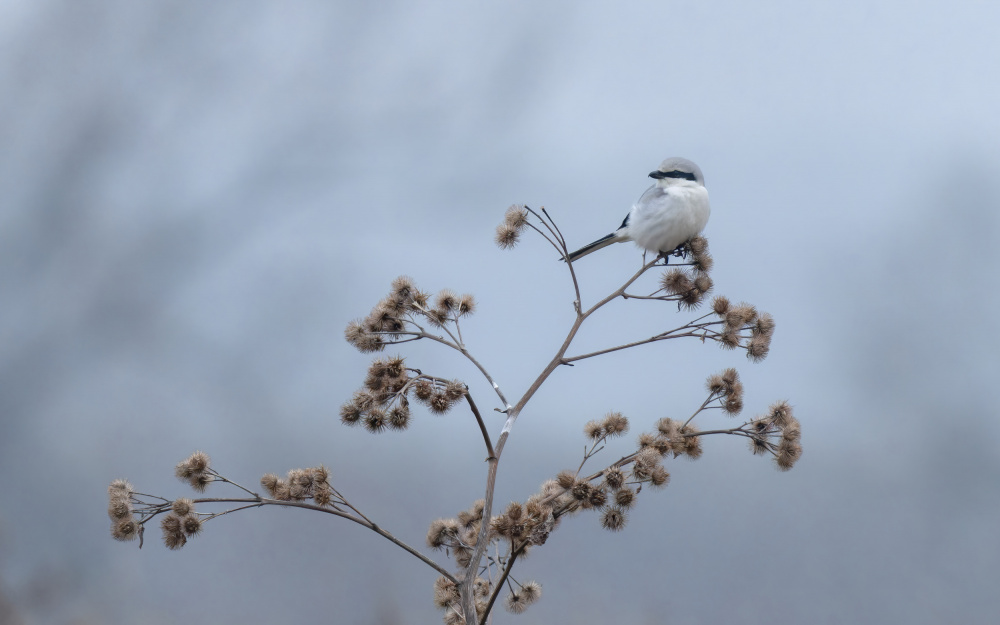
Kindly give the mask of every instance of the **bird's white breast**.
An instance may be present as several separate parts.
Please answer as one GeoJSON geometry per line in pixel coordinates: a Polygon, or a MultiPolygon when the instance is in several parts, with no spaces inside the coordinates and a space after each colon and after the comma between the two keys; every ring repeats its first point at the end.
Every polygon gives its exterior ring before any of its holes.
{"type": "Polygon", "coordinates": [[[701,185],[678,185],[664,187],[654,186],[647,190],[633,208],[631,212],[628,227],[628,237],[645,249],[652,252],[669,252],[690,238],[700,233],[706,225],[710,215],[710,208],[707,190],[701,185]]]}

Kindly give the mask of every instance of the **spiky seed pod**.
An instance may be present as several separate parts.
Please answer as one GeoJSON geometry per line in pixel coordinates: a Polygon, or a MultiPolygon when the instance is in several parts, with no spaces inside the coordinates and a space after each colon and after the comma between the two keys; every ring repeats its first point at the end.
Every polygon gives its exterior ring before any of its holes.
{"type": "Polygon", "coordinates": [[[445,396],[450,402],[454,402],[463,398],[468,390],[466,386],[463,382],[456,380],[448,382],[445,386],[444,393],[445,396]]]}
{"type": "Polygon", "coordinates": [[[181,528],[186,537],[192,537],[198,535],[202,528],[202,521],[197,515],[187,515],[181,519],[181,528]]]}
{"type": "Polygon", "coordinates": [[[389,423],[385,411],[377,407],[372,407],[365,416],[363,422],[365,429],[372,433],[380,433],[384,431],[389,423]]]}
{"type": "Polygon", "coordinates": [[[365,388],[354,392],[351,400],[361,412],[365,412],[378,404],[378,400],[375,394],[365,388]]]}
{"type": "Polygon", "coordinates": [[[421,401],[428,401],[432,396],[434,392],[434,385],[428,379],[419,379],[412,387],[416,398],[421,401]]]}
{"type": "Polygon", "coordinates": [[[714,284],[711,278],[705,274],[700,274],[695,277],[694,284],[695,289],[702,295],[709,293],[714,288],[714,284]]]}
{"type": "Polygon", "coordinates": [[[771,451],[771,445],[765,438],[754,436],[749,439],[749,445],[753,455],[762,455],[771,451]]]}
{"type": "Polygon", "coordinates": [[[314,476],[311,470],[301,469],[290,470],[287,476],[289,483],[305,488],[311,488],[314,483],[314,476]]]}
{"type": "Polygon", "coordinates": [[[680,424],[676,421],[670,418],[662,418],[657,423],[657,430],[664,436],[672,440],[678,437],[680,424]]]}
{"type": "Polygon", "coordinates": [[[665,487],[669,481],[670,477],[669,472],[661,465],[657,465],[652,469],[649,481],[655,487],[665,487]]]}
{"type": "Polygon", "coordinates": [[[208,469],[210,464],[210,459],[208,455],[201,451],[197,451],[190,456],[175,467],[175,473],[178,478],[183,479],[187,479],[196,474],[201,473],[208,469]]]}
{"type": "Polygon", "coordinates": [[[116,498],[109,501],[108,512],[109,518],[113,521],[119,521],[127,518],[131,518],[132,514],[132,506],[129,500],[124,500],[120,498],[116,498]]]}
{"type": "Polygon", "coordinates": [[[663,290],[675,295],[679,295],[687,293],[693,289],[694,285],[688,276],[684,271],[675,268],[665,272],[661,278],[661,286],[663,290]]]}
{"type": "Polygon", "coordinates": [[[111,534],[114,539],[125,542],[133,540],[138,536],[140,527],[137,521],[130,515],[112,523],[111,528],[111,534]]]}
{"type": "Polygon", "coordinates": [[[389,410],[387,417],[387,423],[389,428],[396,430],[403,430],[407,429],[410,422],[410,410],[406,405],[400,404],[389,410]]]}
{"type": "Polygon", "coordinates": [[[363,410],[353,401],[349,401],[342,405],[340,409],[340,421],[346,425],[356,425],[363,415],[363,410]]]}
{"type": "Polygon", "coordinates": [[[758,317],[756,322],[752,329],[753,336],[764,336],[769,337],[773,336],[776,324],[773,316],[765,312],[761,312],[758,317]]]}
{"type": "Polygon", "coordinates": [[[724,349],[734,349],[740,345],[740,335],[738,329],[727,325],[724,327],[717,340],[724,349]]]}
{"type": "Polygon", "coordinates": [[[459,567],[466,568],[472,560],[473,551],[470,549],[460,545],[453,548],[452,554],[459,567]]]}
{"type": "Polygon", "coordinates": [[[770,344],[770,339],[765,336],[754,336],[747,342],[746,349],[748,359],[754,362],[759,362],[765,359],[769,352],[770,344]]]}
{"type": "Polygon", "coordinates": [[[260,484],[272,497],[274,497],[278,486],[281,480],[278,476],[272,473],[268,473],[261,477],[260,484]]]}
{"type": "Polygon", "coordinates": [[[189,485],[197,492],[204,492],[209,484],[215,479],[212,476],[206,473],[199,473],[191,476],[188,480],[189,485]]]}
{"type": "Polygon", "coordinates": [[[122,499],[128,500],[134,492],[134,488],[126,479],[115,479],[109,484],[108,491],[109,500],[122,499]]]}
{"type": "Polygon", "coordinates": [[[801,440],[801,427],[797,419],[793,417],[789,417],[788,422],[782,429],[782,438],[790,441],[797,442],[801,440]]]}
{"type": "Polygon", "coordinates": [[[489,581],[481,577],[477,577],[474,582],[473,592],[475,597],[481,599],[488,599],[491,593],[491,585],[489,581]]]}
{"type": "Polygon", "coordinates": [[[695,287],[692,287],[692,289],[682,294],[680,300],[681,306],[686,310],[693,310],[699,306],[703,298],[704,293],[700,291],[695,287]]]}
{"type": "Polygon", "coordinates": [[[725,400],[723,404],[723,409],[726,414],[730,416],[736,416],[743,410],[743,401],[741,397],[736,395],[730,395],[725,400]]]}
{"type": "Polygon", "coordinates": [[[758,314],[754,306],[747,303],[742,303],[734,307],[731,307],[726,314],[725,319],[726,325],[733,328],[739,329],[756,321],[758,314]]]}
{"type": "Polygon", "coordinates": [[[447,395],[443,392],[435,391],[432,395],[427,403],[428,406],[431,411],[436,414],[443,414],[449,411],[452,405],[452,401],[448,399],[447,395]]]}
{"type": "MultiPolygon", "coordinates": [[[[739,383],[739,376],[738,371],[734,368],[726,368],[721,374],[723,380],[727,387],[731,389],[735,388],[735,385],[739,383]]],[[[741,390],[742,386],[740,386],[741,390]]]]}
{"type": "Polygon", "coordinates": [[[460,609],[457,603],[452,606],[449,606],[443,618],[444,625],[466,625],[466,621],[459,611],[460,609]]]}
{"type": "Polygon", "coordinates": [[[614,532],[621,531],[627,523],[627,515],[625,509],[615,506],[611,506],[606,509],[603,514],[601,520],[601,525],[606,529],[614,532]]]}
{"type": "Polygon", "coordinates": [[[793,417],[793,413],[792,408],[787,401],[779,401],[770,406],[768,416],[769,414],[770,421],[780,428],[788,424],[793,417]]]}
{"type": "Polygon", "coordinates": [[[695,236],[688,240],[686,243],[688,249],[692,255],[700,255],[706,253],[708,249],[708,242],[706,238],[701,236],[695,236]]]}
{"type": "Polygon", "coordinates": [[[684,453],[689,457],[693,459],[699,458],[702,454],[702,450],[700,437],[695,435],[698,431],[692,423],[681,428],[680,432],[684,437],[685,448],[684,453]]]}
{"type": "Polygon", "coordinates": [[[510,206],[506,211],[504,217],[504,223],[516,228],[521,229],[527,225],[528,217],[528,211],[526,210],[524,205],[515,205],[510,206]]]}
{"type": "Polygon", "coordinates": [[[321,482],[315,488],[313,494],[313,499],[316,504],[320,506],[329,506],[332,500],[332,488],[325,482],[321,482]]]}
{"type": "Polygon", "coordinates": [[[713,394],[726,392],[726,386],[721,375],[715,374],[706,379],[706,389],[713,394]]]}
{"type": "Polygon", "coordinates": [[[712,307],[715,314],[721,317],[725,317],[729,311],[730,305],[730,301],[724,296],[718,296],[713,299],[712,307]]]}
{"type": "Polygon", "coordinates": [[[280,501],[288,501],[292,499],[290,485],[284,480],[279,480],[275,487],[273,498],[280,501]]]}
{"type": "Polygon", "coordinates": [[[458,522],[454,519],[437,519],[431,523],[426,539],[429,547],[436,549],[451,545],[457,537],[459,528],[458,522]]]}
{"type": "Polygon", "coordinates": [[[535,581],[530,581],[522,584],[520,591],[526,604],[530,606],[540,598],[542,593],[541,585],[535,581]]]}
{"type": "Polygon", "coordinates": [[[783,438],[779,444],[775,456],[775,462],[779,470],[785,471],[790,470],[801,456],[802,452],[802,445],[797,441],[793,441],[783,438]]]}
{"type": "Polygon", "coordinates": [[[165,516],[161,522],[161,527],[164,542],[167,548],[174,550],[179,549],[185,545],[187,540],[182,528],[181,518],[171,513],[165,516]]]}
{"type": "Polygon", "coordinates": [[[585,424],[584,429],[584,433],[587,438],[595,441],[600,439],[604,434],[604,432],[602,424],[592,420],[585,424]]]}
{"type": "Polygon", "coordinates": [[[460,601],[460,597],[457,585],[452,581],[442,575],[434,581],[434,604],[440,608],[444,608],[452,604],[456,604],[460,601]]]}
{"type": "Polygon", "coordinates": [[[322,465],[317,466],[312,469],[313,475],[315,482],[320,483],[327,482],[330,476],[329,469],[322,465]]]}
{"type": "Polygon", "coordinates": [[[405,358],[401,356],[395,356],[385,360],[385,375],[391,378],[398,378],[405,374],[405,358]]]}
{"type": "Polygon", "coordinates": [[[598,508],[603,506],[607,501],[607,495],[601,488],[593,487],[588,498],[588,503],[593,507],[598,508]]]}
{"type": "Polygon", "coordinates": [[[649,446],[649,449],[655,450],[659,456],[666,456],[671,450],[671,445],[670,440],[662,436],[656,436],[653,441],[649,446]]]}
{"type": "Polygon", "coordinates": [[[640,481],[646,481],[651,475],[652,466],[644,459],[640,457],[637,457],[631,467],[631,474],[634,479],[640,481]]]}
{"type": "Polygon", "coordinates": [[[714,266],[714,261],[711,255],[706,252],[704,253],[694,255],[692,259],[692,267],[698,272],[702,274],[708,274],[714,266]]]}
{"type": "Polygon", "coordinates": [[[629,422],[627,418],[619,412],[609,412],[605,417],[602,426],[608,436],[619,436],[627,432],[629,428],[629,422]]]}
{"type": "Polygon", "coordinates": [[[514,614],[519,614],[524,612],[527,606],[523,593],[518,591],[513,591],[506,596],[504,605],[507,611],[514,614]]]}
{"type": "Polygon", "coordinates": [[[513,522],[517,522],[523,518],[524,514],[524,510],[522,506],[519,502],[511,502],[508,506],[505,513],[513,522]]]}
{"type": "Polygon", "coordinates": [[[572,489],[576,483],[576,476],[575,472],[569,470],[565,470],[558,473],[556,480],[559,486],[564,489],[572,489]]]}
{"type": "Polygon", "coordinates": [[[435,308],[440,311],[447,314],[457,311],[460,301],[457,295],[452,291],[448,289],[442,289],[437,295],[435,299],[435,308]]]}
{"type": "Polygon", "coordinates": [[[585,501],[589,501],[593,487],[588,483],[584,481],[578,481],[573,486],[571,490],[573,497],[578,501],[584,502],[585,501]]]}
{"type": "Polygon", "coordinates": [[[510,539],[513,526],[514,525],[510,518],[505,514],[501,514],[492,518],[490,525],[490,529],[498,536],[510,539]]]}
{"type": "Polygon", "coordinates": [[[405,275],[399,275],[391,284],[392,294],[396,297],[402,299],[411,299],[413,294],[416,289],[413,279],[405,275]]]}
{"type": "Polygon", "coordinates": [[[474,297],[470,294],[463,294],[460,299],[458,305],[458,314],[461,316],[467,316],[473,314],[476,308],[476,303],[474,297]]]}
{"type": "Polygon", "coordinates": [[[630,488],[621,488],[615,492],[614,500],[616,505],[621,508],[626,509],[630,508],[634,504],[636,496],[636,492],[630,488]]]}
{"type": "Polygon", "coordinates": [[[497,227],[495,237],[495,242],[500,249],[506,250],[515,247],[519,241],[520,235],[520,230],[506,223],[502,223],[497,227]]]}
{"type": "Polygon", "coordinates": [[[609,488],[613,490],[621,489],[624,484],[625,484],[626,478],[625,474],[619,466],[612,466],[604,472],[604,479],[609,488]]]}
{"type": "Polygon", "coordinates": [[[652,434],[643,432],[639,435],[638,440],[638,445],[639,449],[645,449],[653,445],[656,439],[656,437],[652,434]]]}
{"type": "Polygon", "coordinates": [[[194,510],[194,505],[192,500],[188,498],[179,498],[173,502],[171,508],[174,513],[181,517],[191,514],[194,510]]]}

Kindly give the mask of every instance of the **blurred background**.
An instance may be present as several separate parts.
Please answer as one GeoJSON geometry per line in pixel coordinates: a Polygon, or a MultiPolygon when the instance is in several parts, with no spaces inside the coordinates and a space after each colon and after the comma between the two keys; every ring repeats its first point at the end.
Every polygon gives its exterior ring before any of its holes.
{"type": "MultiPolygon", "coordinates": [[[[716,261],[715,293],[756,304],[779,322],[771,354],[762,364],[696,341],[644,346],[558,370],[518,420],[501,465],[497,501],[524,500],[545,479],[580,462],[583,423],[614,408],[632,418],[632,433],[592,462],[612,461],[661,416],[687,416],[702,400],[704,378],[730,365],[739,368],[747,388],[745,417],[787,398],[803,423],[805,456],[789,474],[750,454],[741,439],[708,438],[701,460],[670,462],[671,486],[643,495],[623,533],[604,532],[595,513],[574,517],[514,570],[516,578],[542,582],[545,596],[520,617],[498,612],[496,623],[995,623],[1000,616],[1000,430],[994,398],[1000,341],[990,325],[997,308],[1000,195],[1000,5],[977,2],[642,2],[168,2],[5,0],[0,3],[0,612],[1,624],[180,623],[433,623],[441,617],[430,601],[435,572],[381,538],[347,522],[298,510],[257,509],[217,519],[180,552],[167,551],[152,527],[143,549],[110,540],[105,488],[125,476],[141,491],[175,498],[191,494],[171,469],[196,448],[209,452],[218,471],[242,483],[256,483],[261,474],[326,463],[339,490],[376,522],[422,550],[428,523],[466,508],[484,492],[485,456],[474,421],[460,409],[440,418],[418,410],[410,431],[374,436],[339,424],[338,408],[362,382],[367,361],[341,338],[347,321],[365,315],[399,274],[409,274],[424,289],[475,293],[480,309],[462,328],[468,345],[512,398],[524,391],[560,344],[572,318],[570,281],[551,248],[535,236],[504,253],[492,244],[494,228],[512,202],[547,207],[574,248],[616,228],[663,157],[685,155],[703,168],[714,211],[706,232],[716,261]]],[[[577,353],[650,335],[686,322],[672,307],[634,301],[614,304],[584,328],[577,353]]],[[[502,425],[491,390],[457,355],[419,342],[397,351],[425,373],[467,380],[496,433],[502,425]]],[[[641,254],[621,244],[578,263],[585,301],[593,302],[633,272],[641,254]]],[[[730,423],[716,416],[698,420],[703,429],[730,423]]]]}

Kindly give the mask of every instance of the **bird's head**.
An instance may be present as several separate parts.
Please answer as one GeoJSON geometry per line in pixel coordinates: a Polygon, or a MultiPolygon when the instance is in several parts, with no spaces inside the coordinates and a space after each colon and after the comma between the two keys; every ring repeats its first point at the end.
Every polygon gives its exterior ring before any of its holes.
{"type": "Polygon", "coordinates": [[[648,176],[657,180],[657,185],[662,187],[680,184],[689,184],[694,183],[704,187],[704,178],[700,169],[693,161],[680,157],[671,157],[664,160],[656,171],[651,172],[648,176]]]}

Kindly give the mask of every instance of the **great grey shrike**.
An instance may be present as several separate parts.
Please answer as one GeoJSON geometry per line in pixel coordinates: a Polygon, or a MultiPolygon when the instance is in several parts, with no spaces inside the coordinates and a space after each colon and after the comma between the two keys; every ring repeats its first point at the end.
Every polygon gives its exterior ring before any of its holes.
{"type": "Polygon", "coordinates": [[[658,169],[648,175],[657,181],[640,197],[617,230],[569,254],[569,260],[573,261],[614,243],[632,241],[644,249],[655,254],[672,252],[687,240],[699,234],[706,225],[710,215],[709,199],[701,170],[694,162],[680,157],[672,157],[664,160],[658,169]]]}

